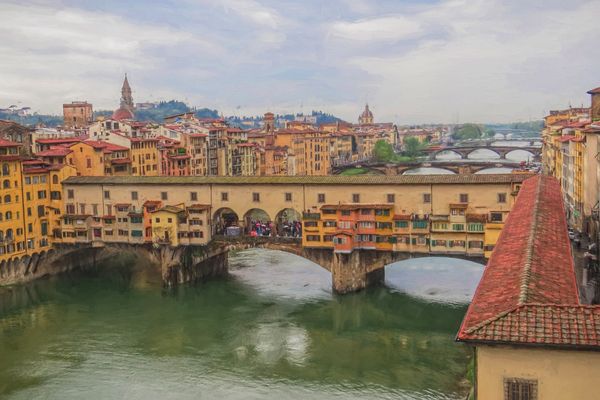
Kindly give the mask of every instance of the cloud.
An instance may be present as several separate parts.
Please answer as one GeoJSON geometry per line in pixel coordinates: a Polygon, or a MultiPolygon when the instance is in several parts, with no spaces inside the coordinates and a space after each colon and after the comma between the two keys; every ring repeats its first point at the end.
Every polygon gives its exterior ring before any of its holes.
{"type": "Polygon", "coordinates": [[[589,102],[586,90],[600,85],[597,68],[600,56],[592,47],[600,38],[593,16],[600,15],[600,1],[572,0],[564,4],[539,0],[446,0],[432,4],[432,0],[392,1],[333,0],[326,2],[259,0],[188,0],[185,4],[135,0],[125,3],[116,1],[33,0],[27,3],[1,2],[0,51],[4,56],[0,68],[0,108],[20,101],[38,111],[60,113],[61,103],[77,100],[90,100],[96,109],[116,107],[123,74],[127,70],[136,102],[151,99],[189,99],[190,104],[242,115],[259,115],[266,111],[295,112],[318,109],[354,122],[368,100],[377,120],[401,123],[514,121],[541,117],[548,109],[589,102]]]}

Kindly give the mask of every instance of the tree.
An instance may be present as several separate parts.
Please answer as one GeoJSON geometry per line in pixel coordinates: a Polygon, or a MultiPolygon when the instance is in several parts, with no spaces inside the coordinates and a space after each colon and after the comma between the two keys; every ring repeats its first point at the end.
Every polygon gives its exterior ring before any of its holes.
{"type": "Polygon", "coordinates": [[[384,140],[377,140],[374,146],[371,159],[371,162],[396,162],[398,158],[397,154],[394,151],[391,145],[384,140]]]}
{"type": "Polygon", "coordinates": [[[467,123],[459,127],[456,127],[452,135],[454,140],[460,140],[477,139],[481,137],[482,133],[483,127],[476,124],[467,123]]]}
{"type": "Polygon", "coordinates": [[[496,133],[494,129],[490,128],[488,128],[484,131],[485,135],[486,136],[492,138],[494,137],[496,133]]]}
{"type": "Polygon", "coordinates": [[[422,155],[421,151],[427,146],[426,142],[420,142],[416,137],[411,136],[404,138],[403,145],[403,155],[413,158],[422,155]]]}

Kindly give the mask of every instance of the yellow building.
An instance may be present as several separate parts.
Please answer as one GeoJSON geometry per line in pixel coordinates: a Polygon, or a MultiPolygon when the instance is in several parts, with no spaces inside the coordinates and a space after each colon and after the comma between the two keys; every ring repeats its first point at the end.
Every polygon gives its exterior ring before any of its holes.
{"type": "Polygon", "coordinates": [[[20,143],[9,142],[0,138],[0,160],[2,176],[2,182],[0,190],[1,209],[0,216],[0,261],[4,261],[14,257],[20,257],[26,254],[26,242],[31,236],[26,234],[23,214],[22,175],[22,162],[23,158],[19,154],[20,143]]]}
{"type": "Polygon", "coordinates": [[[130,138],[131,144],[131,157],[132,161],[131,166],[131,174],[135,176],[154,176],[158,175],[158,166],[159,160],[157,147],[158,143],[158,139],[144,139],[130,138]]]}

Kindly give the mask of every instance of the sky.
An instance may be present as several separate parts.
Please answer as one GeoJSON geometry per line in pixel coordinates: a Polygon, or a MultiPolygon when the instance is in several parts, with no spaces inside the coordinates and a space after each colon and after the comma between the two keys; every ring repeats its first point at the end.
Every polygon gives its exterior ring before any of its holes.
{"type": "Polygon", "coordinates": [[[600,86],[600,53],[597,49],[600,33],[595,21],[600,14],[600,0],[380,0],[332,0],[322,1],[300,0],[108,0],[96,1],[46,0],[0,1],[0,108],[16,105],[44,114],[62,114],[62,104],[81,99],[92,103],[95,109],[117,109],[124,73],[128,75],[135,103],[176,99],[195,107],[215,109],[227,116],[257,116],[269,111],[277,114],[322,111],[354,123],[368,101],[376,122],[403,124],[436,123],[496,123],[539,120],[551,110],[590,104],[589,90],[600,86]]]}

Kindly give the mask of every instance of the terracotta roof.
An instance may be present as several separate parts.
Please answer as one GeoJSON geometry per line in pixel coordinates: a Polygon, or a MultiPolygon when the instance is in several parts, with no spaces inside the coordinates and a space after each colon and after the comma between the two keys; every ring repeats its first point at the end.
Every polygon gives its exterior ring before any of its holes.
{"type": "Polygon", "coordinates": [[[488,218],[488,215],[486,214],[471,214],[467,213],[466,216],[467,223],[468,222],[487,222],[488,218]]]}
{"type": "Polygon", "coordinates": [[[396,220],[411,220],[411,215],[409,214],[405,215],[394,215],[393,219],[396,220]]]}
{"type": "Polygon", "coordinates": [[[449,215],[430,215],[429,219],[432,221],[449,221],[449,215]]]}
{"type": "Polygon", "coordinates": [[[28,169],[23,171],[24,174],[44,173],[49,171],[48,170],[47,168],[31,168],[33,169],[28,169]]]}
{"type": "Polygon", "coordinates": [[[339,231],[335,231],[331,234],[335,236],[336,235],[341,235],[352,236],[353,234],[351,232],[347,231],[341,231],[337,230],[339,231]]]}
{"type": "Polygon", "coordinates": [[[130,203],[118,203],[113,206],[118,207],[122,207],[129,206],[132,204],[130,203]]]}
{"type": "Polygon", "coordinates": [[[72,152],[72,150],[68,148],[62,147],[54,147],[50,149],[36,153],[36,156],[42,157],[49,156],[65,156],[72,152]]]}
{"type": "Polygon", "coordinates": [[[295,184],[318,185],[419,185],[442,184],[497,184],[520,183],[537,174],[467,174],[461,175],[457,174],[431,175],[333,175],[311,176],[104,176],[68,177],[62,184],[121,184],[125,185],[134,184],[215,184],[219,183],[226,184],[295,184]]]}
{"type": "Polygon", "coordinates": [[[134,162],[131,159],[127,158],[117,158],[111,160],[111,164],[126,164],[134,162]]]}
{"type": "Polygon", "coordinates": [[[64,143],[73,143],[82,141],[78,138],[65,138],[61,139],[39,139],[35,141],[38,143],[45,144],[64,143]]]}
{"type": "Polygon", "coordinates": [[[468,208],[468,203],[452,203],[448,205],[451,207],[449,208],[468,208]]]}
{"type": "Polygon", "coordinates": [[[186,211],[178,207],[168,205],[154,211],[152,212],[155,213],[160,211],[164,211],[172,213],[176,213],[177,214],[186,211]]]}
{"type": "Polygon", "coordinates": [[[27,160],[22,162],[23,165],[33,165],[44,164],[44,161],[40,160],[27,160]]]}
{"type": "Polygon", "coordinates": [[[22,143],[13,142],[2,139],[0,139],[0,147],[15,147],[22,146],[22,143]]]}
{"type": "Polygon", "coordinates": [[[106,215],[101,217],[103,219],[115,219],[116,217],[112,215],[106,215]]]}
{"type": "Polygon", "coordinates": [[[208,204],[192,204],[192,205],[187,207],[187,209],[198,210],[203,210],[210,209],[212,205],[208,204]]]}
{"type": "Polygon", "coordinates": [[[564,135],[564,136],[556,138],[555,140],[559,142],[566,142],[575,138],[574,136],[570,135],[564,135]]]}
{"type": "Polygon", "coordinates": [[[160,204],[161,202],[162,201],[154,200],[148,200],[143,203],[143,206],[155,206],[160,204]]]}
{"type": "MultiPolygon", "coordinates": [[[[457,341],[488,341],[518,344],[579,344],[573,342],[576,331],[570,330],[569,323],[563,321],[564,316],[569,321],[585,316],[585,307],[580,306],[571,253],[559,182],[554,178],[544,175],[537,175],[523,183],[514,206],[509,215],[460,329],[457,341]]],[[[596,329],[592,323],[592,328],[579,327],[587,332],[596,329]]],[[[588,337],[584,335],[575,340],[589,341],[588,337]]],[[[594,337],[594,341],[586,344],[600,345],[594,337]]],[[[600,315],[600,311],[594,311],[594,315],[600,315]]]]}

